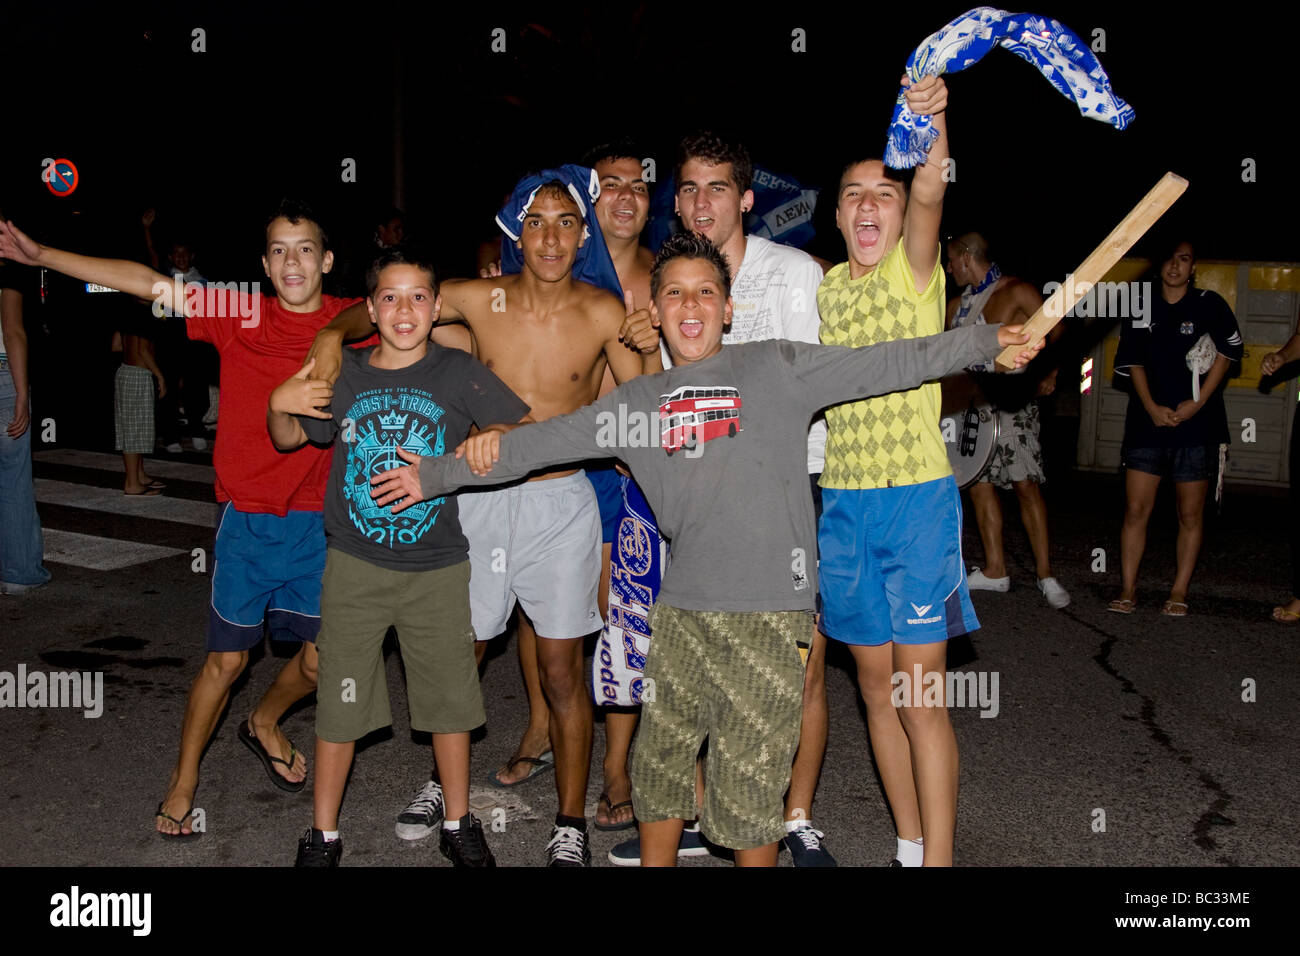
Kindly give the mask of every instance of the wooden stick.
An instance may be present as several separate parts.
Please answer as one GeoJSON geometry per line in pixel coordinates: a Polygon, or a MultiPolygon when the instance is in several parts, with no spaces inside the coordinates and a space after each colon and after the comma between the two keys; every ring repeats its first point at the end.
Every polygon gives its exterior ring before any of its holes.
{"type": "Polygon", "coordinates": [[[1002,371],[1014,368],[1015,355],[1045,337],[1092,287],[1102,280],[1107,273],[1173,204],[1187,188],[1189,181],[1169,171],[1162,178],[1095,249],[1024,325],[1024,331],[1031,336],[1027,345],[1009,347],[997,356],[996,364],[1002,371]]]}

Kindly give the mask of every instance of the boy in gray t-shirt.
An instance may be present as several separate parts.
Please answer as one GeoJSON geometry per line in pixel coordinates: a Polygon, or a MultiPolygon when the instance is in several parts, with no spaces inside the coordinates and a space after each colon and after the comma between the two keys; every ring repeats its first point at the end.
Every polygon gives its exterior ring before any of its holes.
{"type": "Polygon", "coordinates": [[[631,772],[645,865],[672,865],[684,821],[695,816],[695,758],[705,737],[710,741],[701,829],[716,844],[733,849],[740,865],[774,865],[784,828],[782,799],[799,733],[803,678],[799,644],[807,640],[817,591],[813,507],[806,489],[806,433],[813,414],[828,405],[910,387],[941,377],[1025,340],[1016,327],[976,328],[856,350],[777,340],[723,347],[721,337],[731,310],[726,260],[706,238],[680,233],[662,246],[652,273],[653,312],[673,353],[674,369],[634,380],[575,413],[500,435],[475,436],[450,456],[426,458],[375,476],[373,493],[380,505],[405,499],[395,511],[462,486],[501,483],[548,465],[613,453],[626,462],[654,510],[674,552],[650,622],[655,636],[645,665],[653,699],[647,697],[631,772]]]}

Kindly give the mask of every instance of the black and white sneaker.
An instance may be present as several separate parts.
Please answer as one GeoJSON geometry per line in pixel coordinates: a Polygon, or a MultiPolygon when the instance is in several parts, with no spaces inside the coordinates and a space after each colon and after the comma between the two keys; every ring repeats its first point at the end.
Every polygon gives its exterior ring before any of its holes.
{"type": "Polygon", "coordinates": [[[295,867],[305,867],[320,868],[337,867],[343,851],[343,846],[341,838],[326,842],[320,832],[309,828],[299,841],[295,867]]]}
{"type": "Polygon", "coordinates": [[[420,789],[407,807],[398,815],[395,830],[396,836],[401,839],[413,841],[422,839],[430,835],[443,821],[445,807],[443,793],[440,783],[430,778],[420,789]]]}
{"type": "Polygon", "coordinates": [[[546,848],[548,867],[589,867],[591,862],[591,854],[587,844],[587,834],[577,828],[557,825],[553,829],[551,839],[546,848]]]}
{"type": "Polygon", "coordinates": [[[495,859],[487,844],[481,822],[470,813],[459,819],[459,829],[454,831],[440,827],[440,852],[458,868],[491,868],[496,866],[495,859]]]}
{"type": "Polygon", "coordinates": [[[825,834],[809,825],[803,825],[787,833],[782,842],[782,846],[791,852],[794,866],[799,868],[810,867],[837,867],[836,861],[824,845],[825,834]]]}

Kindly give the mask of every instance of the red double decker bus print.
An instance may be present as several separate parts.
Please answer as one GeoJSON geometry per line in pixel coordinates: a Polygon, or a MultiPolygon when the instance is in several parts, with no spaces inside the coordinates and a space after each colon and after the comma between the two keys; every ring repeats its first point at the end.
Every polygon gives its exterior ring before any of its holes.
{"type": "Polygon", "coordinates": [[[722,386],[684,386],[661,398],[660,413],[661,445],[669,455],[683,447],[692,448],[717,437],[734,436],[741,430],[740,413],[742,402],[737,388],[722,386]]]}

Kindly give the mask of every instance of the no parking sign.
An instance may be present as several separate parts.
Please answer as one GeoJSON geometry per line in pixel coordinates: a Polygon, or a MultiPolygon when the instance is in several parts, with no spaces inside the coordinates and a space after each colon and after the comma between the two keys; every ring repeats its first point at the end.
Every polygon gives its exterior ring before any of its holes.
{"type": "Polygon", "coordinates": [[[70,196],[76,189],[79,184],[79,174],[74,164],[68,159],[47,159],[43,164],[43,170],[42,177],[53,194],[60,197],[70,196]]]}

